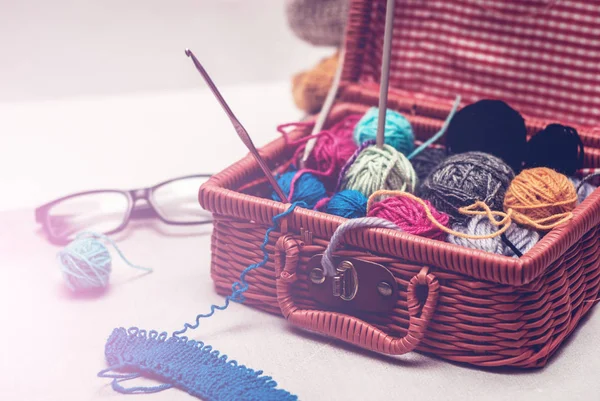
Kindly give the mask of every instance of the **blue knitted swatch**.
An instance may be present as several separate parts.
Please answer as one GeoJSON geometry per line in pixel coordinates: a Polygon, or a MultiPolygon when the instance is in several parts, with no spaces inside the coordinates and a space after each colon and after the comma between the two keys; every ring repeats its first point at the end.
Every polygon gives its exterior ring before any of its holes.
{"type": "Polygon", "coordinates": [[[273,217],[273,225],[267,230],[261,248],[264,257],[260,262],[248,266],[240,275],[240,281],[232,284],[232,294],[226,297],[224,305],[211,305],[210,312],[198,315],[193,324],[185,323],[184,328],[173,333],[170,338],[166,332],[140,330],[134,327],[127,330],[120,328],[114,329],[105,346],[105,354],[109,367],[98,373],[98,377],[113,378],[112,387],[115,391],[126,394],[137,393],[153,393],[176,387],[206,401],[296,401],[297,397],[282,389],[276,389],[277,383],[269,376],[262,376],[263,371],[255,371],[227,358],[212,347],[180,335],[189,329],[196,329],[199,325],[200,319],[210,317],[218,310],[225,310],[231,302],[244,302],[243,293],[248,290],[249,285],[245,278],[249,272],[266,264],[268,260],[267,246],[270,233],[278,228],[280,219],[293,212],[296,206],[306,207],[305,202],[295,202],[285,211],[273,217]],[[121,382],[137,378],[142,376],[165,382],[154,387],[122,387],[121,382]]]}
{"type": "Polygon", "coordinates": [[[111,368],[101,371],[98,376],[113,378],[112,386],[114,390],[123,393],[152,393],[176,387],[206,401],[237,401],[241,400],[294,401],[298,398],[282,389],[276,389],[277,383],[268,376],[261,376],[263,371],[255,371],[228,359],[226,355],[221,355],[209,345],[182,337],[168,337],[166,332],[159,334],[155,331],[146,332],[145,330],[119,328],[114,330],[107,342],[105,349],[105,356],[111,368]],[[133,379],[142,376],[162,380],[165,384],[153,387],[136,387],[126,388],[121,385],[121,381],[133,379]],[[109,373],[116,370],[135,373],[109,373]]]}

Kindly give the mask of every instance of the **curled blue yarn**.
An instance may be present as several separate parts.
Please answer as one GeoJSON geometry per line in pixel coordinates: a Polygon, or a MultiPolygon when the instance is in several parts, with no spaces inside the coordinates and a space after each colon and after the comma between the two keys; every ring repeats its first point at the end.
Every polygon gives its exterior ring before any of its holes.
{"type": "MultiPolygon", "coordinates": [[[[316,176],[310,173],[302,173],[296,181],[292,199],[287,199],[291,202],[305,202],[308,208],[312,209],[319,200],[327,196],[327,193],[324,185],[316,176]]],[[[277,178],[277,182],[287,197],[289,197],[291,185],[291,183],[298,171],[288,171],[277,178]]],[[[273,191],[271,199],[279,201],[281,200],[277,194],[273,191]]]]}
{"type": "Polygon", "coordinates": [[[276,389],[277,383],[269,376],[263,376],[263,371],[255,371],[223,355],[209,345],[179,336],[189,329],[197,329],[201,319],[210,317],[218,310],[225,310],[231,302],[244,302],[243,294],[249,287],[246,277],[249,272],[266,264],[269,257],[266,249],[271,232],[278,228],[280,220],[291,213],[297,206],[306,207],[305,202],[295,202],[285,211],[273,217],[273,224],[266,232],[260,248],[263,254],[262,260],[245,268],[240,275],[240,280],[232,284],[232,294],[226,297],[223,305],[211,305],[209,313],[197,315],[194,324],[185,323],[183,329],[174,332],[170,338],[166,332],[140,330],[134,327],[127,330],[120,328],[114,330],[105,345],[105,354],[109,367],[99,372],[98,377],[113,378],[112,387],[115,391],[126,394],[137,393],[153,393],[176,387],[206,401],[235,401],[239,400],[296,401],[297,397],[282,389],[276,389]],[[144,375],[160,379],[166,382],[158,386],[125,388],[120,383],[127,380],[135,379],[144,375]],[[134,373],[114,373],[121,370],[134,373]]]}
{"type": "Polygon", "coordinates": [[[247,291],[249,287],[249,285],[245,278],[249,272],[266,264],[269,256],[266,247],[269,241],[269,237],[270,233],[278,228],[280,219],[291,213],[297,206],[304,207],[308,207],[305,202],[295,202],[284,212],[274,216],[272,220],[273,224],[266,232],[263,242],[260,247],[263,254],[263,258],[260,262],[252,264],[245,268],[240,275],[240,280],[232,284],[232,294],[226,297],[224,305],[220,306],[212,304],[210,312],[206,314],[198,314],[194,324],[185,323],[183,329],[174,332],[172,336],[177,336],[184,333],[189,329],[196,329],[199,325],[200,319],[212,316],[216,310],[224,310],[229,306],[229,302],[232,301],[242,303],[244,302],[243,293],[247,291]]]}
{"type": "Polygon", "coordinates": [[[357,218],[366,216],[366,211],[368,199],[360,192],[355,190],[342,190],[331,197],[325,208],[325,212],[330,214],[348,218],[357,218]]]}
{"type": "MultiPolygon", "coordinates": [[[[461,96],[457,95],[454,102],[452,107],[445,121],[439,131],[431,137],[426,141],[422,143],[419,147],[413,150],[411,154],[406,157],[410,160],[417,156],[426,149],[432,144],[438,140],[445,134],[452,119],[456,113],[461,101],[461,96]]],[[[419,176],[420,180],[422,178],[419,176]]]]}
{"type": "MultiPolygon", "coordinates": [[[[412,153],[414,149],[414,135],[412,127],[409,121],[402,114],[390,109],[386,109],[386,119],[384,131],[384,142],[393,147],[406,156],[412,153]]],[[[354,142],[359,146],[365,142],[376,139],[379,109],[375,107],[368,110],[355,126],[353,134],[354,142]]]]}

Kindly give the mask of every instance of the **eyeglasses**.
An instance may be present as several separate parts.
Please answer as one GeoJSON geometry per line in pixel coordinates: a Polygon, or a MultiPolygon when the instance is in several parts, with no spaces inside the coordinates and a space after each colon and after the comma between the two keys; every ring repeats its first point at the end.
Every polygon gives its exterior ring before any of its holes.
{"type": "Polygon", "coordinates": [[[212,175],[200,174],[181,177],[162,182],[152,187],[124,191],[120,190],[96,190],[78,193],[57,199],[37,208],[35,212],[36,221],[41,224],[50,241],[57,244],[65,244],[72,240],[81,231],[92,231],[104,234],[112,234],[124,229],[131,219],[158,218],[165,223],[173,225],[191,225],[212,223],[212,215],[201,208],[198,202],[198,189],[212,175]]]}

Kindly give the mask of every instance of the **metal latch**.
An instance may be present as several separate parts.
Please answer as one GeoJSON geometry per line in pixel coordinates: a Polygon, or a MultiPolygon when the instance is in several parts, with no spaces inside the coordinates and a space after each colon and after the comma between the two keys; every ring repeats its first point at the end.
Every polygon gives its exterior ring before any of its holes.
{"type": "Polygon", "coordinates": [[[333,296],[339,297],[345,301],[350,301],[355,298],[358,291],[358,279],[356,270],[350,261],[345,260],[340,263],[336,269],[337,273],[332,279],[333,289],[333,296]]]}
{"type": "Polygon", "coordinates": [[[352,309],[368,311],[385,311],[393,308],[398,298],[398,290],[394,276],[388,269],[379,264],[355,258],[348,258],[334,257],[334,266],[337,265],[335,277],[326,277],[321,263],[322,255],[316,255],[308,262],[309,286],[309,292],[315,300],[324,304],[345,309],[352,309]]]}

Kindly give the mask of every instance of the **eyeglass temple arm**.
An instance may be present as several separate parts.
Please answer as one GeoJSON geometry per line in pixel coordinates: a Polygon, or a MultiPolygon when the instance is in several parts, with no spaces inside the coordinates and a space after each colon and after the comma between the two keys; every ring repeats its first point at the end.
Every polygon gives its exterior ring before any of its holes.
{"type": "Polygon", "coordinates": [[[35,209],[35,221],[38,223],[42,223],[46,214],[46,209],[45,205],[43,206],[41,206],[35,209]]]}
{"type": "Polygon", "coordinates": [[[191,50],[186,49],[185,54],[191,58],[196,68],[202,76],[209,87],[231,121],[238,135],[255,159],[264,173],[277,194],[283,203],[288,203],[287,197],[274,178],[266,163],[255,147],[248,133],[236,117],[208,74],[191,50]]]}
{"type": "Polygon", "coordinates": [[[55,200],[42,205],[37,207],[34,212],[35,216],[35,221],[38,223],[44,224],[46,222],[47,216],[51,207],[60,202],[60,198],[59,200],[55,200]]]}

